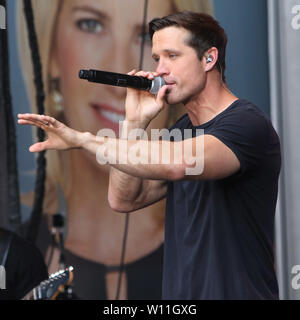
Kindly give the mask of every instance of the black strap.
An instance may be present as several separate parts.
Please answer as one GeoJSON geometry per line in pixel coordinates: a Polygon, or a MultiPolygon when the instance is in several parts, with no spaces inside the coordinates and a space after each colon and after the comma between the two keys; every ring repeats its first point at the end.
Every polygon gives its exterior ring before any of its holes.
{"type": "Polygon", "coordinates": [[[5,266],[8,254],[13,236],[13,234],[12,232],[1,229],[0,230],[0,265],[5,266]]]}
{"type": "MultiPolygon", "coordinates": [[[[29,42],[33,64],[34,82],[36,90],[36,103],[38,110],[37,114],[45,114],[44,102],[45,98],[45,93],[43,81],[42,69],[37,36],[35,26],[34,14],[31,0],[23,0],[24,5],[24,9],[28,33],[29,42]]],[[[35,243],[37,238],[41,220],[42,220],[43,208],[43,204],[45,189],[46,167],[46,158],[45,156],[46,150],[38,153],[37,162],[37,172],[35,184],[35,192],[34,203],[30,219],[27,238],[30,242],[35,243]]],[[[38,141],[44,141],[45,135],[44,130],[38,128],[37,133],[38,141]]]]}

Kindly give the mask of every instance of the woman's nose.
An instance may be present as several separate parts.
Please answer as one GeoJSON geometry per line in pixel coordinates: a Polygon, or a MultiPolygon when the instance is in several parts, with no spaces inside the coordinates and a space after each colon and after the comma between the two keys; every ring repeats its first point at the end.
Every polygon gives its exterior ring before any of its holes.
{"type": "MultiPolygon", "coordinates": [[[[112,51],[108,53],[107,61],[106,65],[107,67],[107,71],[115,72],[117,73],[126,74],[133,69],[136,68],[136,63],[134,55],[130,49],[125,47],[123,44],[123,47],[120,43],[113,47],[112,51]]],[[[126,88],[122,88],[113,86],[109,86],[108,89],[109,90],[115,95],[122,98],[126,96],[126,88]]]]}

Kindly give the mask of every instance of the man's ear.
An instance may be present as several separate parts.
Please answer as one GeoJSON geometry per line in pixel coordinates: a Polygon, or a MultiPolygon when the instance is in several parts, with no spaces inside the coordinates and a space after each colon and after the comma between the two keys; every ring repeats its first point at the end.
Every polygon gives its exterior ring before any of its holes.
{"type": "Polygon", "coordinates": [[[217,62],[218,58],[218,49],[215,47],[211,47],[205,54],[206,62],[205,67],[205,71],[209,71],[213,69],[217,62]]]}

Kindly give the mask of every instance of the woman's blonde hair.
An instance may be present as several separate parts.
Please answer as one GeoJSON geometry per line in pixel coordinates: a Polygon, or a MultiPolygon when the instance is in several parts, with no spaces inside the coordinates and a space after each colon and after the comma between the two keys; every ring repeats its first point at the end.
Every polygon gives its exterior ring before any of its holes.
{"type": "MultiPolygon", "coordinates": [[[[58,14],[62,0],[31,0],[34,16],[35,27],[36,31],[42,68],[43,82],[45,93],[45,114],[57,117],[52,107],[50,92],[50,85],[49,70],[51,49],[53,44],[53,38],[55,34],[55,26],[58,18],[58,14]]],[[[34,82],[33,66],[29,44],[29,37],[24,12],[23,1],[18,0],[16,9],[17,23],[18,51],[30,105],[33,113],[37,113],[36,94],[36,90],[34,82]]],[[[46,152],[47,164],[46,195],[44,203],[44,207],[46,211],[52,201],[57,199],[54,194],[57,190],[57,186],[61,185],[64,191],[67,185],[68,177],[64,168],[68,161],[68,156],[66,157],[61,153],[57,151],[46,152]],[[49,191],[51,189],[51,197],[49,191]]],[[[33,200],[24,200],[28,204],[33,200]]],[[[33,134],[35,141],[37,137],[33,134]]],[[[24,194],[24,199],[27,199],[24,194]]]]}
{"type": "MultiPolygon", "coordinates": [[[[63,0],[32,0],[32,5],[33,9],[41,62],[45,94],[45,113],[58,119],[63,121],[63,116],[54,109],[51,99],[51,86],[49,73],[51,54],[51,49],[53,48],[58,16],[63,0]]],[[[18,40],[19,54],[23,73],[29,97],[29,99],[33,112],[37,112],[37,107],[35,98],[36,94],[33,78],[33,69],[31,59],[31,55],[28,43],[28,35],[27,28],[23,11],[23,1],[17,1],[18,40]]],[[[69,167],[68,164],[69,153],[64,153],[57,151],[47,152],[47,182],[56,186],[60,184],[66,196],[68,195],[69,188],[72,184],[70,181],[70,177],[65,169],[69,167]]],[[[199,12],[204,12],[209,14],[213,14],[213,9],[211,0],[172,0],[173,11],[180,11],[187,10],[199,12]]],[[[171,108],[172,112],[169,118],[171,123],[182,114],[182,109],[180,108],[171,108]]]]}

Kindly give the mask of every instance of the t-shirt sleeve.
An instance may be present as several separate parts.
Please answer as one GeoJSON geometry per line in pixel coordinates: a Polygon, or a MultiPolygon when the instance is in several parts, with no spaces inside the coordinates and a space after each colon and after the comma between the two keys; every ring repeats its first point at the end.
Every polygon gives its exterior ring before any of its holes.
{"type": "Polygon", "coordinates": [[[240,170],[237,175],[240,175],[257,168],[261,165],[266,154],[266,150],[270,133],[270,122],[267,117],[250,107],[245,106],[244,108],[240,108],[236,110],[232,110],[219,119],[218,120],[213,127],[207,134],[213,135],[231,149],[240,162],[240,170]]]}

